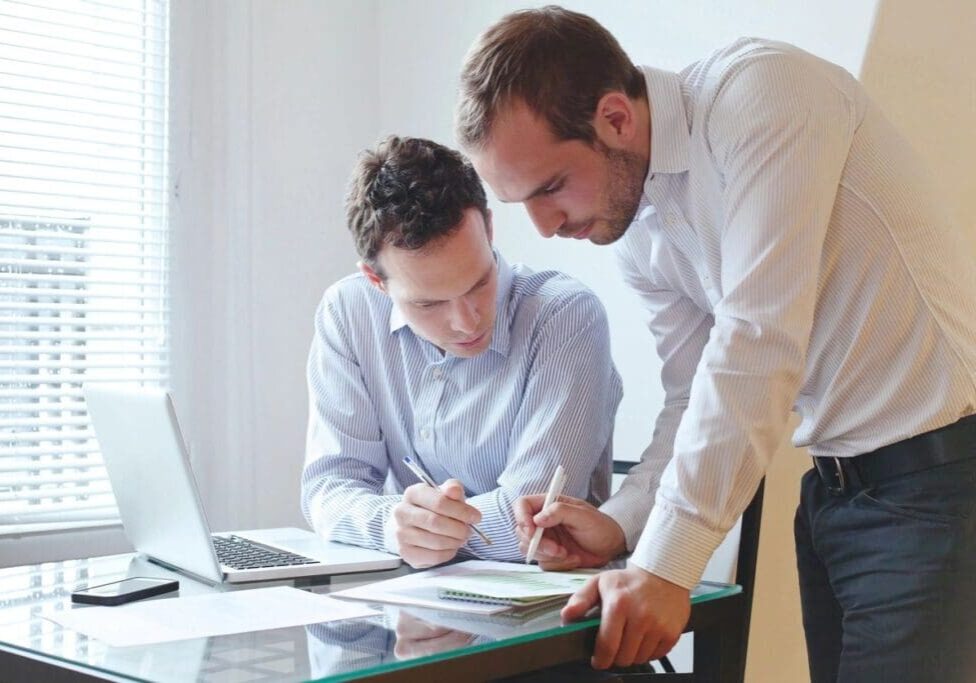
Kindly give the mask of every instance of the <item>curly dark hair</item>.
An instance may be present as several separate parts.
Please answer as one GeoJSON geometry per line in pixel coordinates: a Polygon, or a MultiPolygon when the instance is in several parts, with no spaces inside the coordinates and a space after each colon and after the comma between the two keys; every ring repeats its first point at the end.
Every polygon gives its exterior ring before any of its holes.
{"type": "Polygon", "coordinates": [[[383,245],[388,244],[400,249],[418,250],[453,233],[460,225],[465,210],[476,207],[488,221],[487,199],[481,181],[471,164],[462,154],[430,140],[416,138],[389,136],[361,154],[352,174],[345,202],[348,227],[354,237],[359,257],[383,276],[377,266],[377,256],[383,245]]]}

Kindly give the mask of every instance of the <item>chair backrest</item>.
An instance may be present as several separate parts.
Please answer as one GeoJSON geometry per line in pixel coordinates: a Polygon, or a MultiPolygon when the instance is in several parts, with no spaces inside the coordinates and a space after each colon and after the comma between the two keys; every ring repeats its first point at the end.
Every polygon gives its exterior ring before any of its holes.
{"type": "Polygon", "coordinates": [[[736,573],[736,583],[741,586],[745,597],[741,627],[740,680],[744,680],[746,657],[748,646],[752,608],[754,600],[754,592],[763,504],[765,478],[760,483],[754,498],[743,513],[741,522],[736,573]]]}
{"type": "MultiPolygon", "coordinates": [[[[752,500],[743,513],[740,526],[735,575],[735,582],[741,586],[743,595],[741,618],[739,622],[741,650],[738,654],[738,681],[744,680],[745,668],[756,576],[760,532],[762,516],[765,480],[763,478],[752,500]]],[[[613,474],[627,474],[636,463],[624,461],[613,461],[613,474]]]]}

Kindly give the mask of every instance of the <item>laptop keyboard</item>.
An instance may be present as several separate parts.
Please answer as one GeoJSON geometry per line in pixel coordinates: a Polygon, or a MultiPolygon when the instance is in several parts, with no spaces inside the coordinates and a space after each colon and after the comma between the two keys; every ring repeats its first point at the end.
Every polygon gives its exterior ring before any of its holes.
{"type": "Polygon", "coordinates": [[[218,559],[224,565],[237,570],[315,564],[319,561],[304,556],[286,551],[273,549],[253,543],[246,539],[232,535],[227,537],[219,536],[212,536],[218,559]]]}

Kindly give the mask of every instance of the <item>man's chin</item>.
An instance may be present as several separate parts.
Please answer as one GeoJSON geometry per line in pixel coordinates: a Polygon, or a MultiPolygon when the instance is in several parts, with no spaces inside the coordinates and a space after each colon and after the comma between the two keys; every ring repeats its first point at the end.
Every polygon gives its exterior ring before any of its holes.
{"type": "Polygon", "coordinates": [[[629,225],[612,224],[608,222],[604,222],[599,225],[595,226],[588,237],[588,241],[596,245],[603,246],[612,244],[624,236],[629,225]]]}
{"type": "Polygon", "coordinates": [[[463,357],[473,357],[479,355],[487,349],[491,341],[491,334],[490,331],[471,345],[456,343],[450,345],[451,350],[456,356],[463,357]]]}

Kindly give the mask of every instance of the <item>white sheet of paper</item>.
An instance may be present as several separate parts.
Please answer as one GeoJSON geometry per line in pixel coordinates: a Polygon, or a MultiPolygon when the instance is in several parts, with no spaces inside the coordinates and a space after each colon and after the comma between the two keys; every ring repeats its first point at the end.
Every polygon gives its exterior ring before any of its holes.
{"type": "MultiPolygon", "coordinates": [[[[552,578],[537,566],[518,563],[471,560],[332,593],[335,597],[396,604],[435,608],[441,610],[490,615],[510,610],[510,606],[447,599],[438,597],[438,588],[462,580],[466,588],[498,588],[499,584],[509,586],[507,593],[519,593],[513,585],[513,578],[519,574],[530,576],[538,581],[528,580],[520,592],[532,595],[541,593],[538,583],[563,584],[569,581],[570,574],[552,578]]],[[[575,591],[575,587],[565,591],[567,596],[575,591]]]]}
{"type": "Polygon", "coordinates": [[[78,608],[50,616],[52,620],[66,627],[107,643],[114,647],[122,647],[280,628],[378,615],[376,611],[362,605],[352,604],[287,586],[279,586],[181,598],[168,598],[111,607],[102,606],[78,608]]]}

